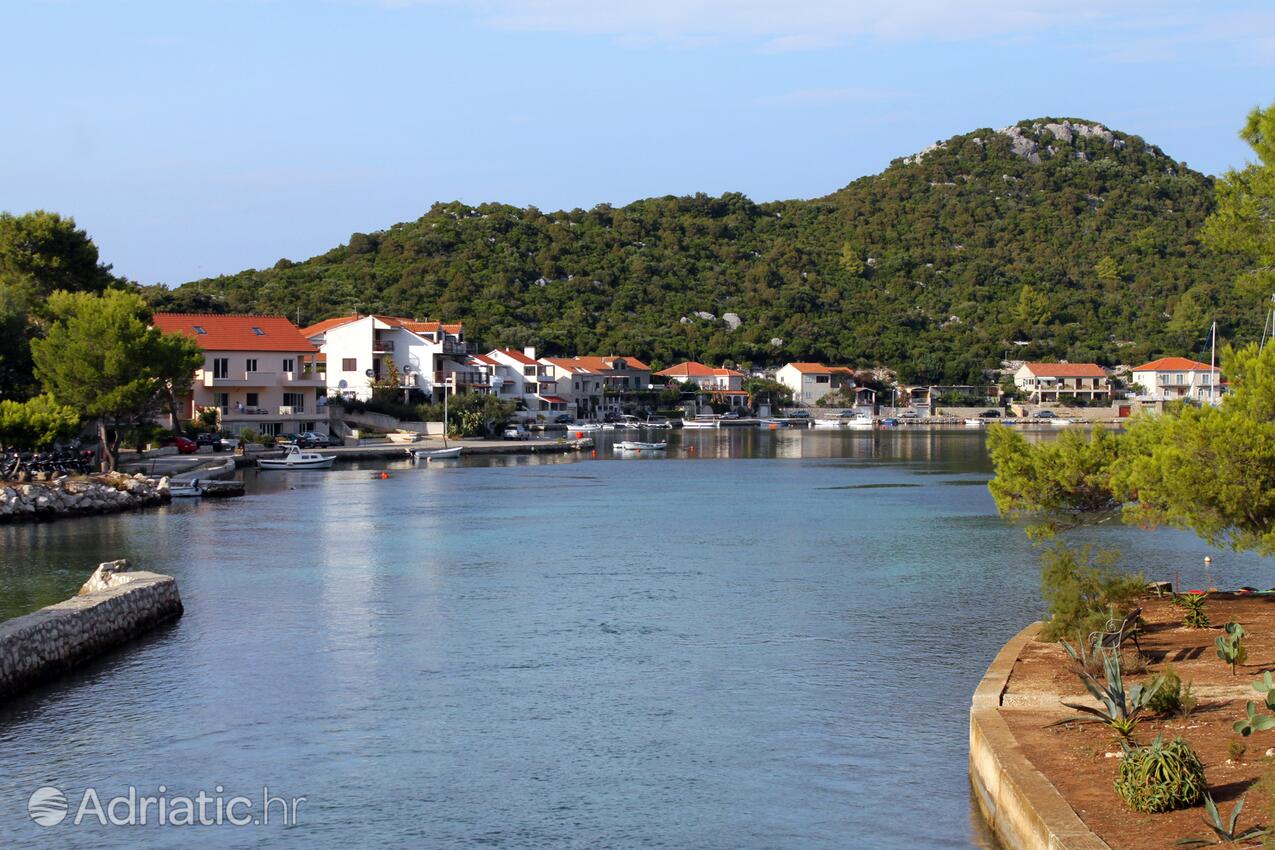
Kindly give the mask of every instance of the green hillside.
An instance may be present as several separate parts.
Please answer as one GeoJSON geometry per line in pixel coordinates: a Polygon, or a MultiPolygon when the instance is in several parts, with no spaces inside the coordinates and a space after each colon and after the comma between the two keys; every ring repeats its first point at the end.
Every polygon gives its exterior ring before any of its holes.
{"type": "Polygon", "coordinates": [[[758,204],[741,195],[651,198],[624,206],[550,213],[501,205],[436,204],[424,217],[377,233],[353,234],[347,243],[315,258],[149,292],[157,308],[281,312],[308,322],[353,310],[465,321],[468,337],[486,345],[535,345],[546,353],[631,353],[664,365],[687,357],[754,365],[806,359],[894,367],[905,381],[971,381],[1006,356],[1131,363],[1155,354],[1200,352],[1209,323],[1217,318],[1223,336],[1249,340],[1261,329],[1260,306],[1243,303],[1233,289],[1239,261],[1204,251],[1196,236],[1213,203],[1213,181],[1139,139],[1076,119],[1038,119],[1001,131],[986,129],[960,135],[820,199],[758,204]]]}

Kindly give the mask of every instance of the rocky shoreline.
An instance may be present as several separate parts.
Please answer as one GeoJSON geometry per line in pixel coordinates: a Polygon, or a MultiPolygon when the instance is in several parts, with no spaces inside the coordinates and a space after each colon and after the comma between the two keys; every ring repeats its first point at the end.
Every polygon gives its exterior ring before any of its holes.
{"type": "Polygon", "coordinates": [[[52,481],[0,484],[0,523],[48,520],[67,517],[110,513],[161,504],[169,500],[169,478],[152,479],[140,474],[129,476],[121,472],[89,476],[75,476],[52,481]]]}

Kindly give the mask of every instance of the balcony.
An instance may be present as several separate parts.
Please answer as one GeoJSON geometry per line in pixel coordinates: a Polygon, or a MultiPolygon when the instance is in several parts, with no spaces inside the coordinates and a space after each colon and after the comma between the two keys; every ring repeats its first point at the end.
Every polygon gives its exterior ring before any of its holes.
{"type": "Polygon", "coordinates": [[[487,373],[475,371],[437,371],[434,377],[434,382],[436,386],[444,385],[453,378],[457,387],[472,386],[481,386],[486,387],[491,385],[491,378],[487,373]]]}
{"type": "Polygon", "coordinates": [[[326,386],[326,380],[324,375],[314,371],[305,371],[301,372],[286,372],[280,373],[282,377],[282,382],[285,386],[308,387],[321,388],[326,386]]]}
{"type": "Polygon", "coordinates": [[[461,354],[461,355],[473,353],[476,349],[472,343],[461,342],[448,338],[443,341],[442,353],[447,354],[461,354]]]}
{"type": "MultiPolygon", "coordinates": [[[[204,386],[210,388],[239,387],[270,387],[279,385],[281,376],[292,373],[268,372],[259,371],[239,373],[215,378],[214,373],[205,371],[203,382],[204,386]]],[[[314,384],[318,386],[322,384],[314,384]]]]}
{"type": "Polygon", "coordinates": [[[392,354],[395,350],[395,341],[386,339],[375,339],[373,343],[373,354],[392,354]]]}

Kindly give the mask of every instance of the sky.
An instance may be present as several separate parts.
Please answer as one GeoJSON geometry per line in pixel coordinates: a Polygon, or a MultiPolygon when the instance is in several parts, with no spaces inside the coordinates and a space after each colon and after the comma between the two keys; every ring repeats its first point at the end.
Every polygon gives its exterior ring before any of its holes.
{"type": "Polygon", "coordinates": [[[0,0],[0,62],[6,82],[0,113],[0,211],[47,209],[76,218],[117,273],[144,284],[181,282],[317,255],[361,233],[420,217],[435,201],[501,202],[553,211],[669,194],[741,192],[758,201],[823,196],[941,138],[1042,116],[1080,117],[1141,137],[1210,175],[1244,164],[1250,152],[1236,135],[1249,109],[1275,102],[1275,3],[1189,0],[408,0],[0,0]]]}

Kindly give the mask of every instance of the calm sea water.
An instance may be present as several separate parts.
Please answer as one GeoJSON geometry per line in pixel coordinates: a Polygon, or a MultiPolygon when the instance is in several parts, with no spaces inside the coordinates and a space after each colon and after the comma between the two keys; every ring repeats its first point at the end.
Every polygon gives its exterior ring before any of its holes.
{"type": "MultiPolygon", "coordinates": [[[[740,431],[675,434],[668,457],[511,457],[418,468],[393,463],[388,481],[372,476],[373,464],[321,473],[250,474],[248,497],[109,517],[0,529],[0,619],[71,595],[98,561],[120,557],[178,578],[187,611],[181,622],[0,709],[0,847],[338,846],[660,848],[970,847],[986,842],[971,811],[966,771],[969,694],[1001,643],[1040,613],[1036,557],[1021,532],[998,519],[985,486],[989,471],[981,434],[973,432],[830,433],[740,431]],[[295,825],[216,826],[37,826],[27,815],[28,796],[41,785],[62,788],[74,810],[89,787],[104,801],[133,785],[143,795],[243,794],[259,816],[261,795],[303,798],[295,825]]],[[[1183,583],[1248,583],[1265,572],[1260,560],[1216,553],[1211,575],[1201,565],[1206,547],[1184,534],[1112,527],[1090,534],[1159,578],[1181,572],[1183,583]]]]}

